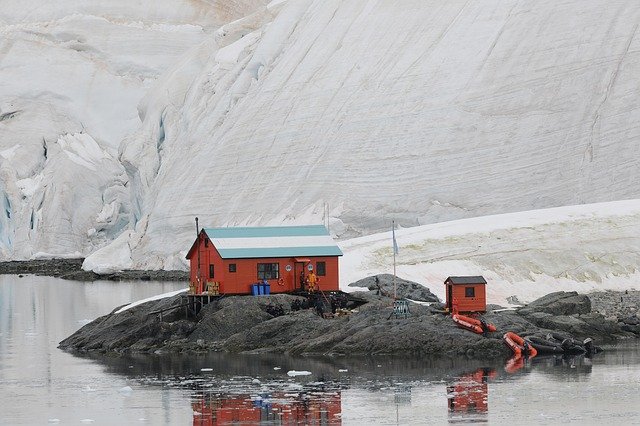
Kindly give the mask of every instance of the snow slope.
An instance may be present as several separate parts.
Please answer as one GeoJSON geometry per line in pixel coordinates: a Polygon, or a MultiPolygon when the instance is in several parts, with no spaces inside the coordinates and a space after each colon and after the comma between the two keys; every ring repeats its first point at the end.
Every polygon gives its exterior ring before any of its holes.
{"type": "Polygon", "coordinates": [[[148,268],[183,267],[182,256],[191,243],[194,216],[207,226],[321,222],[325,204],[329,205],[333,231],[343,238],[383,229],[395,218],[403,227],[496,213],[638,197],[639,162],[636,146],[640,136],[639,37],[640,3],[633,1],[451,1],[409,0],[401,2],[379,1],[300,0],[286,3],[281,11],[261,17],[266,24],[242,27],[250,39],[228,44],[234,55],[200,51],[187,58],[148,94],[143,125],[122,147],[121,158],[133,179],[137,222],[130,243],[132,266],[148,268]]]}
{"type": "Polygon", "coordinates": [[[381,230],[394,218],[404,227],[477,216],[575,204],[638,198],[639,160],[636,147],[640,134],[640,42],[638,34],[640,3],[633,0],[449,0],[358,1],[321,0],[218,2],[108,2],[109,6],[65,0],[58,9],[43,2],[27,11],[0,12],[3,38],[0,53],[0,100],[13,99],[14,104],[0,104],[0,136],[0,167],[5,215],[0,219],[0,240],[5,257],[29,257],[38,252],[86,254],[114,240],[87,259],[86,268],[183,268],[183,255],[192,242],[195,215],[204,226],[320,223],[327,204],[333,231],[343,239],[381,230]],[[66,153],[69,143],[57,143],[61,137],[96,142],[105,154],[82,161],[66,153]],[[59,157],[47,158],[52,144],[60,145],[59,157]],[[235,4],[232,14],[215,9],[235,4]],[[120,39],[137,41],[125,49],[120,39]],[[91,201],[79,211],[75,208],[86,199],[91,201]],[[33,91],[27,76],[36,76],[33,91]],[[32,215],[40,225],[31,229],[32,215]],[[68,168],[57,167],[60,157],[68,168]],[[47,198],[49,191],[63,196],[47,198]]]}

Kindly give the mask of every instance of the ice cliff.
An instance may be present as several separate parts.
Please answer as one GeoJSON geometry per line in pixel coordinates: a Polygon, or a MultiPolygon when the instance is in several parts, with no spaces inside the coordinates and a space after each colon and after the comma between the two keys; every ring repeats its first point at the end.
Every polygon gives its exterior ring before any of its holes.
{"type": "Polygon", "coordinates": [[[184,266],[181,258],[193,239],[195,215],[206,226],[320,223],[327,205],[333,232],[345,238],[385,229],[392,218],[405,227],[498,213],[640,197],[636,182],[640,176],[636,144],[640,137],[640,37],[640,3],[630,0],[611,1],[423,0],[389,1],[310,0],[222,2],[164,1],[136,6],[121,1],[91,8],[69,0],[59,8],[45,7],[19,12],[0,12],[0,159],[2,215],[0,241],[4,257],[23,258],[43,253],[92,253],[88,267],[106,269],[114,267],[173,268],[184,266]]]}

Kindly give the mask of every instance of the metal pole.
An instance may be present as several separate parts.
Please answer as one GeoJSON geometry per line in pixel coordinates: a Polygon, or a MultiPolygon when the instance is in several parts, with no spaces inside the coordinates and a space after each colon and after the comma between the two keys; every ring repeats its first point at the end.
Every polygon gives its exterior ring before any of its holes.
{"type": "Polygon", "coordinates": [[[395,221],[392,221],[392,225],[393,245],[393,278],[394,296],[394,300],[397,300],[396,276],[396,243],[397,245],[395,238],[395,221]]]}

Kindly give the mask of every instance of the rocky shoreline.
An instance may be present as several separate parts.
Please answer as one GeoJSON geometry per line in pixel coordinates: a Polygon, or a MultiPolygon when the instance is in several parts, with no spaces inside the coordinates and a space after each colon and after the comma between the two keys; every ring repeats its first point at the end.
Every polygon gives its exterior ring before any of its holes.
{"type": "Polygon", "coordinates": [[[91,322],[60,343],[60,348],[70,351],[114,354],[131,353],[202,353],[222,351],[234,353],[284,353],[292,355],[375,355],[449,357],[461,356],[478,359],[492,359],[509,356],[512,352],[503,344],[502,335],[508,330],[525,337],[545,338],[553,334],[555,338],[579,343],[591,337],[597,345],[614,343],[622,339],[634,339],[640,336],[640,322],[637,315],[640,292],[615,293],[607,292],[583,295],[572,292],[552,293],[520,308],[508,310],[495,306],[489,307],[484,319],[497,327],[497,331],[484,336],[457,327],[435,296],[418,284],[398,279],[398,296],[424,303],[410,303],[410,315],[406,318],[396,318],[393,314],[389,276],[377,276],[352,284],[368,290],[350,293],[350,297],[366,303],[330,320],[319,316],[313,307],[305,307],[305,297],[283,294],[256,297],[246,296],[223,297],[205,306],[195,318],[186,318],[181,296],[144,303],[119,313],[112,312],[91,322]]]}
{"type": "Polygon", "coordinates": [[[127,270],[105,274],[98,274],[91,271],[85,271],[81,269],[84,258],[71,258],[69,259],[47,259],[20,261],[14,261],[0,262],[0,274],[23,275],[31,274],[45,276],[51,276],[69,280],[84,281],[106,280],[121,281],[125,280],[164,281],[188,281],[188,271],[167,271],[127,270]]]}

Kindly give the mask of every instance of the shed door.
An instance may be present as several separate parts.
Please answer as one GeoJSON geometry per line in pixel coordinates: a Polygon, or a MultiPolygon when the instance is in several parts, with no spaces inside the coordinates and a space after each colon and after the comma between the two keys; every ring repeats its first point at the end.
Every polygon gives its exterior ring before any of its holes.
{"type": "Polygon", "coordinates": [[[449,284],[448,286],[447,284],[447,306],[450,312],[452,311],[453,291],[453,285],[449,284]]]}

